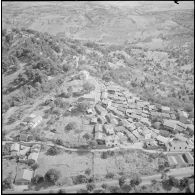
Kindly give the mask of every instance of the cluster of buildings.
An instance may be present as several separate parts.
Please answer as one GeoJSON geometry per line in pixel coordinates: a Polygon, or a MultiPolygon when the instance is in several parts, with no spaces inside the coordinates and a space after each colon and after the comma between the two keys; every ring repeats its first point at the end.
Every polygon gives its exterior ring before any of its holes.
{"type": "Polygon", "coordinates": [[[11,159],[15,159],[17,164],[16,173],[16,175],[14,179],[14,184],[17,185],[28,185],[31,181],[34,175],[34,171],[28,164],[29,161],[32,161],[31,165],[32,164],[37,163],[38,157],[41,149],[41,145],[39,144],[34,144],[31,146],[27,144],[22,144],[15,142],[3,142],[2,148],[3,154],[3,159],[7,160],[11,159]]]}
{"type": "Polygon", "coordinates": [[[140,98],[129,92],[125,89],[121,87],[111,83],[107,88],[102,90],[101,95],[100,101],[95,105],[94,109],[96,113],[94,117],[91,118],[91,122],[94,126],[94,137],[96,141],[100,144],[104,144],[110,147],[116,146],[120,144],[141,142],[145,142],[146,148],[151,149],[157,148],[172,152],[173,151],[191,151],[194,147],[193,140],[193,136],[190,136],[189,133],[194,131],[194,127],[191,122],[188,118],[188,114],[184,111],[180,110],[176,113],[168,107],[164,106],[153,105],[146,101],[141,100],[140,98]],[[153,122],[152,120],[153,118],[160,119],[159,122],[153,122]],[[168,135],[164,136],[164,132],[168,132],[168,135]]]}

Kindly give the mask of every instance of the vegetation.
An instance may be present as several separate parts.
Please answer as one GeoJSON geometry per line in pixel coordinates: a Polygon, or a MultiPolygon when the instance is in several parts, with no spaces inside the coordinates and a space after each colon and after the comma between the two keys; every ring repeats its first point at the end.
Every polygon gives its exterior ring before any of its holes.
{"type": "Polygon", "coordinates": [[[60,177],[60,172],[54,169],[49,169],[46,173],[44,177],[45,181],[49,182],[53,184],[55,184],[55,183],[60,177]]]}
{"type": "Polygon", "coordinates": [[[58,147],[54,146],[53,146],[49,148],[46,153],[47,155],[54,156],[60,153],[60,149],[58,147]]]}

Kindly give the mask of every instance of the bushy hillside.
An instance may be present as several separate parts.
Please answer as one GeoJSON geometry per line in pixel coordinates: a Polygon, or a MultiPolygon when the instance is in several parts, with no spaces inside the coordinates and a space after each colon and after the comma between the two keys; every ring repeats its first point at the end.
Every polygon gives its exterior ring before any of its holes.
{"type": "Polygon", "coordinates": [[[193,89],[193,47],[192,38],[189,34],[181,40],[181,34],[176,37],[169,38],[168,36],[165,36],[170,47],[166,47],[162,49],[157,49],[145,48],[128,43],[121,45],[112,45],[98,44],[92,41],[83,41],[67,38],[63,38],[32,30],[22,28],[22,29],[3,30],[2,45],[2,62],[3,84],[3,110],[4,112],[11,107],[23,104],[27,101],[34,101],[34,98],[49,92],[62,82],[67,75],[72,75],[73,72],[84,70],[89,71],[91,75],[107,81],[112,80],[128,88],[141,96],[154,102],[175,107],[192,107],[194,94],[193,89]],[[171,44],[175,38],[174,46],[171,44]]]}

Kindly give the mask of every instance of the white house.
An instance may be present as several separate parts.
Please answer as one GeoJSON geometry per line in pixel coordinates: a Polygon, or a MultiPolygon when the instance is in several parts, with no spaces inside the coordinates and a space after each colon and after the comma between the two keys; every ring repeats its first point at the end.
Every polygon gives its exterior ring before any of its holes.
{"type": "Polygon", "coordinates": [[[29,127],[34,128],[40,123],[41,123],[42,119],[42,117],[40,116],[38,116],[34,118],[29,122],[29,127]]]}

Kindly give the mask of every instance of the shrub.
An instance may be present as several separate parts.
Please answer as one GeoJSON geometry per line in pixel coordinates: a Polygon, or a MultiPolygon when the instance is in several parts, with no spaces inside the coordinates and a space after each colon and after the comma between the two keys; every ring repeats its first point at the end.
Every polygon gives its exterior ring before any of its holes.
{"type": "Polygon", "coordinates": [[[40,166],[36,163],[35,163],[31,165],[31,167],[34,171],[35,170],[40,166]]]}
{"type": "Polygon", "coordinates": [[[73,182],[75,185],[85,183],[87,183],[87,177],[84,175],[78,175],[75,177],[73,177],[73,182]]]}
{"type": "Polygon", "coordinates": [[[56,138],[56,144],[59,145],[63,146],[64,145],[63,140],[58,138],[57,140],[56,138]]]}
{"type": "Polygon", "coordinates": [[[119,187],[115,186],[110,186],[109,189],[110,192],[113,193],[121,193],[121,189],[119,187]]]}
{"type": "Polygon", "coordinates": [[[114,178],[114,173],[108,172],[105,177],[108,179],[110,179],[114,178]]]}
{"type": "Polygon", "coordinates": [[[59,179],[60,175],[60,172],[54,169],[49,169],[46,173],[44,177],[45,179],[45,181],[55,184],[55,182],[59,179]]]}
{"type": "Polygon", "coordinates": [[[125,177],[127,176],[123,176],[119,178],[119,185],[120,187],[125,184],[127,178],[125,177]]]}
{"type": "Polygon", "coordinates": [[[85,189],[81,189],[76,192],[78,193],[83,193],[87,194],[89,192],[85,189]]]}
{"type": "Polygon", "coordinates": [[[36,176],[32,178],[31,183],[32,181],[32,184],[36,185],[42,183],[44,181],[44,177],[41,175],[37,174],[36,176]]]}
{"type": "Polygon", "coordinates": [[[107,189],[108,187],[108,185],[106,184],[102,184],[101,186],[103,189],[107,189]]]}
{"type": "Polygon", "coordinates": [[[86,187],[89,192],[90,190],[90,192],[94,190],[95,188],[95,184],[93,183],[88,183],[86,187]]]}
{"type": "Polygon", "coordinates": [[[89,168],[85,170],[85,174],[88,175],[92,174],[91,173],[91,169],[89,168]]]}
{"type": "Polygon", "coordinates": [[[53,156],[59,154],[60,152],[60,151],[56,146],[52,146],[54,147],[50,147],[47,151],[46,154],[49,155],[53,156]]]}
{"type": "Polygon", "coordinates": [[[135,186],[140,184],[142,182],[141,178],[137,175],[135,175],[130,181],[130,183],[131,187],[135,187],[135,186]]]}
{"type": "Polygon", "coordinates": [[[83,89],[88,92],[95,90],[95,86],[91,83],[89,82],[87,82],[83,84],[83,89]]]}
{"type": "Polygon", "coordinates": [[[103,152],[101,155],[102,160],[103,159],[107,159],[108,157],[108,153],[107,152],[103,152]]]}
{"type": "Polygon", "coordinates": [[[121,190],[125,193],[129,193],[127,192],[131,191],[131,186],[128,184],[124,184],[121,186],[121,190]]]}
{"type": "Polygon", "coordinates": [[[78,127],[77,126],[76,122],[71,122],[67,124],[65,128],[67,131],[74,130],[78,127]]]}
{"type": "Polygon", "coordinates": [[[9,176],[3,180],[2,184],[3,190],[10,189],[12,188],[12,180],[10,176],[9,176]]]}
{"type": "Polygon", "coordinates": [[[65,189],[61,189],[56,193],[60,193],[65,194],[66,192],[66,190],[65,189]]]}
{"type": "Polygon", "coordinates": [[[28,166],[33,166],[31,165],[35,164],[35,160],[31,159],[28,159],[26,162],[28,166]]]}

